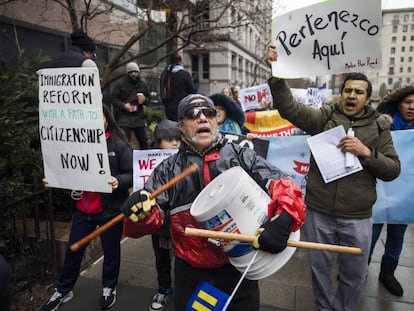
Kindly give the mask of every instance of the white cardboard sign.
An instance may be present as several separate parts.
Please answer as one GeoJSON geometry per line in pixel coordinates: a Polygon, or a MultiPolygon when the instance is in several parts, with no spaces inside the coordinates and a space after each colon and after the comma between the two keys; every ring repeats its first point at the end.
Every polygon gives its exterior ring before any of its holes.
{"type": "Polygon", "coordinates": [[[110,193],[112,191],[108,181],[111,175],[103,120],[102,101],[98,69],[94,67],[80,68],[58,68],[42,69],[37,72],[39,76],[39,130],[44,168],[44,173],[50,187],[78,190],[102,192],[110,193]]]}
{"type": "Polygon", "coordinates": [[[272,63],[272,72],[273,76],[284,78],[299,78],[319,75],[376,70],[381,69],[381,36],[382,24],[381,1],[375,0],[350,0],[346,1],[340,0],[328,0],[323,2],[278,16],[273,19],[272,34],[272,42],[276,45],[278,53],[278,60],[272,63]]]}

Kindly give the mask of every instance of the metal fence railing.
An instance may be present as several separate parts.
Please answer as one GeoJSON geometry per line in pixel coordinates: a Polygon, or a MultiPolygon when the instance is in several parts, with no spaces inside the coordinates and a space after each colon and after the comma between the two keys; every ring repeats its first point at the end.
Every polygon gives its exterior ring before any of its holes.
{"type": "Polygon", "coordinates": [[[5,257],[11,268],[12,272],[12,287],[14,293],[34,284],[41,282],[47,278],[56,276],[58,267],[56,246],[54,217],[53,215],[51,193],[40,184],[40,178],[33,175],[33,182],[29,184],[23,181],[23,177],[11,180],[3,178],[0,187],[2,203],[0,207],[1,226],[0,227],[0,247],[2,255],[5,257]]]}

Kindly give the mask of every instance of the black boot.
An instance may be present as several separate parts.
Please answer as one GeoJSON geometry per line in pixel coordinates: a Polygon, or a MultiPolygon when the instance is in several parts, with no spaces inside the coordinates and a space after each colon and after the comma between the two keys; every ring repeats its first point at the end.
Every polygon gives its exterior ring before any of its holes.
{"type": "Polygon", "coordinates": [[[399,262],[391,258],[384,255],[382,258],[381,264],[381,268],[379,276],[379,279],[390,293],[397,296],[402,296],[403,294],[403,289],[401,285],[395,277],[394,274],[396,268],[399,262]]]}

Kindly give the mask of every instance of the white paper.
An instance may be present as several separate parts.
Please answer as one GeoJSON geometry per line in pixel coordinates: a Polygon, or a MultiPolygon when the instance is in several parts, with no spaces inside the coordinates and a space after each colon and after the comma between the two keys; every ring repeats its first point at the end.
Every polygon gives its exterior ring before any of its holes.
{"type": "Polygon", "coordinates": [[[362,166],[358,158],[355,156],[355,165],[349,169],[345,165],[345,155],[338,146],[340,139],[346,135],[344,127],[341,125],[308,138],[307,141],[313,156],[317,164],[325,183],[327,183],[349,175],[362,170],[362,166]]]}

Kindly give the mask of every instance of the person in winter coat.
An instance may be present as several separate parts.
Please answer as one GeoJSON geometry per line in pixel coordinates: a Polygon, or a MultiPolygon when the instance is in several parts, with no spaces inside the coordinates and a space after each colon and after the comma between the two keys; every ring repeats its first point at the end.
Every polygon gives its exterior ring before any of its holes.
{"type": "MultiPolygon", "coordinates": [[[[404,291],[401,285],[395,277],[394,273],[398,265],[399,258],[403,247],[404,236],[407,228],[407,224],[387,224],[387,231],[385,249],[384,253],[382,257],[379,279],[389,292],[397,296],[402,296],[404,291]]],[[[403,130],[414,129],[414,85],[407,85],[399,89],[384,97],[377,107],[377,111],[388,115],[392,117],[392,123],[391,130],[403,130]]],[[[380,223],[375,223],[372,228],[373,230],[371,247],[369,261],[370,262],[372,254],[384,224],[380,223]]]]}
{"type": "Polygon", "coordinates": [[[71,34],[71,38],[72,44],[67,50],[58,57],[49,62],[41,66],[44,68],[75,67],[98,67],[93,59],[96,59],[96,50],[97,48],[95,42],[86,34],[81,31],[76,31],[71,34]]]}
{"type": "Polygon", "coordinates": [[[138,65],[134,62],[129,62],[126,66],[126,75],[115,85],[111,95],[112,104],[116,109],[116,120],[121,128],[123,129],[129,141],[131,138],[131,132],[133,131],[139,144],[139,148],[143,150],[148,148],[148,144],[145,129],[146,124],[145,122],[144,105],[148,103],[150,93],[149,88],[145,81],[140,76],[140,70],[138,65]]]}
{"type": "Polygon", "coordinates": [[[242,130],[245,120],[245,116],[243,110],[239,107],[237,103],[233,101],[230,97],[226,96],[227,95],[217,93],[210,96],[216,107],[217,113],[217,120],[219,127],[218,129],[223,132],[238,134],[242,134],[242,130]]]}
{"type": "MultiPolygon", "coordinates": [[[[98,227],[106,223],[119,214],[121,205],[129,195],[128,189],[132,187],[133,170],[132,165],[133,161],[132,152],[123,133],[114,120],[108,108],[104,105],[104,123],[111,176],[108,182],[112,188],[112,193],[101,193],[86,191],[72,191],[72,197],[75,201],[75,205],[63,268],[56,285],[55,291],[48,301],[43,305],[40,311],[46,311],[57,310],[61,304],[66,303],[74,297],[73,289],[78,278],[82,261],[87,245],[74,252],[68,247],[91,233],[98,227]]],[[[103,291],[100,304],[101,309],[109,309],[116,303],[116,288],[118,280],[120,265],[120,242],[123,232],[123,223],[119,222],[100,235],[104,257],[103,261],[102,280],[103,291]]],[[[47,180],[43,178],[43,182],[47,187],[47,180]]]]}
{"type": "MultiPolygon", "coordinates": [[[[339,272],[338,287],[334,291],[331,276],[334,256],[331,252],[310,250],[310,257],[313,292],[318,310],[339,310],[356,311],[367,276],[368,268],[368,259],[371,242],[372,224],[372,207],[376,199],[376,178],[389,182],[398,177],[401,168],[399,159],[393,144],[388,119],[377,112],[369,105],[372,87],[365,75],[358,73],[351,73],[346,77],[341,89],[340,101],[334,104],[324,105],[318,110],[298,103],[294,98],[288,85],[285,80],[273,77],[268,81],[273,98],[273,102],[282,117],[312,136],[340,125],[344,126],[346,133],[351,126],[356,136],[347,135],[342,138],[337,147],[343,152],[349,152],[357,156],[362,165],[362,170],[325,184],[315,159],[311,157],[306,190],[305,203],[307,207],[307,217],[305,228],[308,240],[312,242],[344,245],[362,248],[362,254],[357,256],[338,252],[337,259],[339,272]]],[[[265,59],[268,64],[277,60],[276,47],[271,45],[267,50],[265,59]]]]}
{"type": "MultiPolygon", "coordinates": [[[[251,150],[225,140],[219,131],[216,117],[217,112],[213,102],[209,97],[199,94],[191,94],[182,99],[178,106],[179,127],[181,131],[182,144],[178,152],[166,159],[157,166],[147,181],[143,190],[136,191],[126,200],[121,209],[124,214],[151,232],[162,226],[163,216],[168,212],[171,225],[170,231],[175,257],[174,311],[184,311],[191,296],[198,284],[203,281],[209,282],[229,296],[241,277],[241,273],[229,263],[228,256],[221,247],[212,243],[206,238],[188,236],[184,234],[185,227],[203,228],[190,214],[190,207],[200,192],[216,177],[233,166],[241,166],[273,199],[269,206],[269,218],[262,226],[263,231],[258,237],[255,246],[267,252],[278,253],[285,249],[290,232],[298,229],[304,223],[305,209],[300,190],[287,175],[251,150]],[[186,178],[152,200],[148,200],[148,193],[154,191],[194,163],[198,165],[200,171],[186,178]],[[139,210],[133,213],[131,207],[139,207],[139,210]]],[[[240,310],[259,311],[259,292],[258,281],[244,279],[229,306],[228,311],[240,310]]]]}
{"type": "Polygon", "coordinates": [[[173,54],[171,57],[171,63],[167,67],[162,73],[160,79],[160,83],[161,97],[164,107],[165,114],[168,120],[177,121],[177,114],[178,104],[180,100],[189,94],[192,94],[197,92],[192,79],[191,75],[186,71],[184,69],[181,56],[177,54],[173,54]]]}
{"type": "MultiPolygon", "coordinates": [[[[149,311],[162,311],[170,301],[173,295],[171,272],[171,256],[172,242],[169,232],[170,224],[167,219],[159,230],[151,236],[153,249],[155,254],[158,285],[158,291],[153,298],[149,311]]],[[[154,141],[153,148],[160,149],[178,149],[181,144],[181,133],[178,127],[178,123],[170,120],[163,120],[155,126],[154,135],[154,141]]]]}

